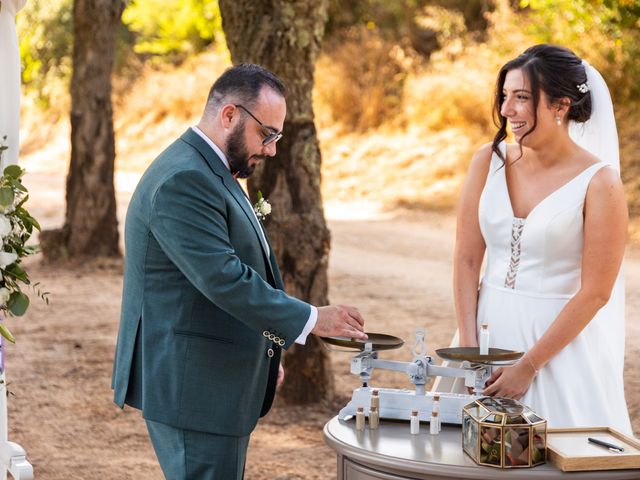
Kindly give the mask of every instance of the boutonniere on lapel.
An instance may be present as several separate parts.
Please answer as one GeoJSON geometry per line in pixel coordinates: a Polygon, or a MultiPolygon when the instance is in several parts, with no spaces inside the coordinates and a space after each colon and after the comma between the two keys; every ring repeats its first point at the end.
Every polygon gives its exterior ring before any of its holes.
{"type": "Polygon", "coordinates": [[[261,191],[258,191],[258,201],[254,204],[253,208],[256,215],[259,220],[264,220],[271,212],[271,206],[269,202],[265,199],[264,199],[261,191]]]}

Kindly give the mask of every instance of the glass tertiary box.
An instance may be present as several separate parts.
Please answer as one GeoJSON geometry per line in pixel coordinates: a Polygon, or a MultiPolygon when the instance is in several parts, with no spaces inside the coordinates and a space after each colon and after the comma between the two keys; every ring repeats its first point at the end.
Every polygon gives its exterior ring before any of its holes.
{"type": "Polygon", "coordinates": [[[462,426],[463,440],[463,449],[477,464],[502,468],[515,468],[530,467],[545,463],[546,457],[546,440],[547,422],[532,411],[526,406],[512,399],[493,397],[482,397],[463,407],[462,426]]]}

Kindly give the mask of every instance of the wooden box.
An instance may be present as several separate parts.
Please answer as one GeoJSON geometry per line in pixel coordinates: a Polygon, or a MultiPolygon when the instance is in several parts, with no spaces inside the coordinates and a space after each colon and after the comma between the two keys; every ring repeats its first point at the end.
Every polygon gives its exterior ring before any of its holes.
{"type": "Polygon", "coordinates": [[[620,469],[640,469],[640,441],[636,440],[608,427],[589,427],[583,428],[549,429],[547,433],[547,460],[563,471],[615,470],[620,469]],[[587,442],[589,437],[595,438],[624,447],[624,453],[615,453],[603,447],[587,442]]]}

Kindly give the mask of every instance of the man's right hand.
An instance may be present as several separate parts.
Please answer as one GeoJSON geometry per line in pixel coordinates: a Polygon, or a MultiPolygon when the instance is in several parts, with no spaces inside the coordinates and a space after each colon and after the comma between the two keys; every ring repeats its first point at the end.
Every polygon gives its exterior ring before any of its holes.
{"type": "Polygon", "coordinates": [[[318,307],[318,316],[316,324],[311,333],[315,335],[323,337],[340,336],[364,340],[368,338],[364,331],[364,320],[359,311],[354,307],[338,305],[336,306],[330,306],[318,307]]]}

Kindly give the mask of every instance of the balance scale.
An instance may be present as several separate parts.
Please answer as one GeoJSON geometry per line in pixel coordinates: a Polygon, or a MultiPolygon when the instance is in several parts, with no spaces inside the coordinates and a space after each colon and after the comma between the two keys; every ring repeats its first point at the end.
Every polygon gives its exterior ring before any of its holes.
{"type": "Polygon", "coordinates": [[[379,397],[379,416],[386,419],[409,420],[412,411],[417,411],[421,421],[430,421],[434,395],[440,395],[440,418],[443,423],[462,424],[462,408],[481,396],[484,384],[491,374],[491,367],[495,365],[509,365],[522,356],[522,352],[494,348],[490,348],[488,355],[479,355],[479,348],[448,348],[436,350],[437,355],[442,359],[462,362],[460,367],[448,367],[436,365],[431,356],[426,355],[425,336],[425,329],[417,329],[415,333],[415,338],[412,361],[399,361],[383,360],[378,358],[379,351],[398,348],[405,344],[403,340],[389,335],[368,333],[368,340],[360,340],[343,337],[322,338],[325,342],[332,345],[361,351],[351,359],[350,373],[360,376],[362,386],[354,390],[351,399],[338,415],[341,420],[347,420],[355,416],[358,407],[362,407],[367,417],[371,401],[372,391],[377,389],[379,397]],[[391,370],[406,373],[415,389],[372,388],[368,384],[374,369],[391,370]],[[438,376],[445,377],[463,378],[465,386],[473,389],[473,394],[425,391],[425,386],[429,378],[438,376]]]}

